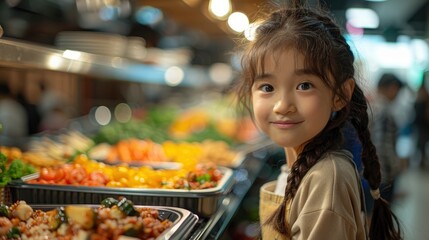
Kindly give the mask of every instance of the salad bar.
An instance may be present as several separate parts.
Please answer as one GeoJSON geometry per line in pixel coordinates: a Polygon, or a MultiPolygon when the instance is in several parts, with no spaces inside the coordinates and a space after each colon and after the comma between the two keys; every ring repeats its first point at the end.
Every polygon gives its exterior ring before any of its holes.
{"type": "MultiPolygon", "coordinates": [[[[154,207],[164,214],[175,215],[188,215],[187,220],[183,220],[186,227],[180,227],[184,232],[177,232],[171,231],[155,239],[219,239],[237,210],[246,193],[261,170],[273,147],[269,141],[258,141],[257,143],[240,148],[242,158],[239,165],[232,168],[203,162],[197,164],[198,168],[186,168],[184,163],[180,169],[156,169],[146,166],[110,165],[88,158],[88,155],[83,154],[75,155],[73,162],[57,165],[44,167],[36,166],[33,170],[17,171],[24,173],[21,177],[12,179],[3,189],[3,204],[15,204],[20,201],[24,202],[34,209],[51,208],[55,207],[96,205],[108,199],[126,199],[136,205],[154,207]],[[113,184],[108,185],[109,181],[120,180],[125,181],[125,176],[138,176],[139,172],[151,177],[146,180],[146,185],[138,187],[128,182],[121,185],[113,184]],[[87,177],[78,182],[78,171],[73,171],[78,166],[82,167],[82,173],[87,177]],[[127,173],[119,179],[120,172],[127,173]],[[246,180],[241,176],[244,172],[247,176],[246,180]],[[65,177],[67,173],[73,173],[72,176],[65,177]],[[147,183],[150,179],[153,183],[147,183]],[[123,170],[118,172],[118,168],[123,170]]],[[[3,147],[3,152],[12,154],[10,149],[3,147]]],[[[20,166],[25,170],[28,163],[24,161],[24,165],[20,166]]],[[[12,166],[12,170],[17,168],[12,166]]]]}
{"type": "MultiPolygon", "coordinates": [[[[53,132],[42,132],[27,139],[0,138],[0,218],[1,224],[0,239],[35,239],[31,237],[54,239],[88,239],[150,239],[219,239],[227,228],[245,196],[260,173],[274,146],[270,141],[260,136],[250,117],[234,112],[229,96],[214,95],[214,99],[207,95],[194,106],[187,102],[174,101],[174,105],[148,104],[143,107],[130,108],[130,119],[125,122],[116,117],[107,125],[88,123],[95,119],[95,115],[80,116],[70,121],[69,127],[53,132]],[[130,229],[130,223],[139,227],[130,229]]],[[[113,67],[109,59],[93,54],[82,53],[80,60],[68,58],[67,52],[1,39],[0,46],[4,53],[0,65],[6,70],[40,73],[47,77],[54,71],[72,75],[73,86],[87,86],[79,82],[93,77],[118,79],[127,81],[123,74],[130,72],[123,67],[113,67]],[[48,64],[52,58],[63,60],[61,65],[54,69],[48,64]],[[83,73],[78,65],[88,70],[83,73]]],[[[142,82],[152,83],[151,79],[146,79],[142,82]]],[[[146,66],[153,70],[158,68],[152,66],[146,66]]],[[[139,79],[146,74],[138,74],[139,79]]]]}

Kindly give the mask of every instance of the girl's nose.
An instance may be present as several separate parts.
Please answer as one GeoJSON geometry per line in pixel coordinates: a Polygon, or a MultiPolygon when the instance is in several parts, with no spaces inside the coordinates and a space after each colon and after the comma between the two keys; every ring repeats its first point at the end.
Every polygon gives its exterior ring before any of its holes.
{"type": "Polygon", "coordinates": [[[273,110],[273,111],[278,114],[287,114],[287,113],[296,111],[296,109],[295,105],[290,97],[280,97],[274,105],[273,110]]]}

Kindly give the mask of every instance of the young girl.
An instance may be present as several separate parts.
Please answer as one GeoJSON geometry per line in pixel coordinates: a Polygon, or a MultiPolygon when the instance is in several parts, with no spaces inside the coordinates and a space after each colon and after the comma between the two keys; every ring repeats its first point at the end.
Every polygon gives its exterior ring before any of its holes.
{"type": "Polygon", "coordinates": [[[292,1],[289,7],[275,11],[257,28],[255,39],[249,42],[244,51],[242,59],[243,79],[237,83],[236,90],[240,101],[253,115],[256,125],[277,144],[284,148],[289,169],[284,198],[273,194],[273,183],[265,184],[261,190],[260,216],[262,224],[262,239],[342,239],[402,239],[397,218],[391,212],[388,205],[380,196],[380,165],[368,128],[367,103],[363,92],[355,80],[354,57],[338,26],[328,14],[319,9],[311,8],[298,1],[292,1]],[[360,179],[350,152],[344,149],[342,131],[347,121],[355,128],[363,147],[361,159],[364,167],[363,175],[371,187],[371,193],[375,201],[371,225],[368,231],[365,216],[365,206],[360,179]]]}

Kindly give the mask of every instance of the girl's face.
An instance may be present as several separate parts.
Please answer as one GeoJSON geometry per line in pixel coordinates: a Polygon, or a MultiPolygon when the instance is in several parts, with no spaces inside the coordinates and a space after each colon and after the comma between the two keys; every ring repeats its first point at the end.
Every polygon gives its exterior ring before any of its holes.
{"type": "Polygon", "coordinates": [[[305,144],[319,133],[326,125],[333,110],[332,97],[332,92],[323,82],[320,78],[313,74],[307,69],[304,68],[304,57],[292,49],[288,49],[277,58],[269,56],[265,59],[264,71],[255,77],[255,81],[252,87],[252,102],[256,125],[276,143],[283,147],[292,147],[299,151],[305,144]]]}

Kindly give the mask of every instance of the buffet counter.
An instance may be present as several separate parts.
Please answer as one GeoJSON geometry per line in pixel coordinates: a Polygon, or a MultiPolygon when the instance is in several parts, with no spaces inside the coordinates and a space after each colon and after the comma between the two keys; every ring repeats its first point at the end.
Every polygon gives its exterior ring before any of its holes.
{"type": "MultiPolygon", "coordinates": [[[[187,239],[219,239],[228,227],[233,217],[238,210],[245,196],[255,181],[274,148],[271,142],[260,142],[246,146],[241,161],[226,168],[228,178],[223,187],[216,189],[212,192],[179,190],[172,193],[156,190],[146,192],[140,189],[117,191],[113,190],[93,191],[95,188],[84,186],[66,186],[54,182],[53,186],[37,183],[29,183],[22,181],[15,185],[11,184],[7,192],[2,194],[2,199],[12,200],[7,202],[12,204],[16,201],[25,200],[30,205],[61,205],[78,203],[97,204],[108,195],[117,196],[128,195],[127,198],[141,205],[154,206],[176,207],[186,209],[196,216],[198,215],[198,219],[193,227],[188,227],[187,239]],[[213,211],[200,210],[200,205],[204,205],[213,211]]],[[[4,71],[15,70],[26,72],[41,70],[40,74],[44,73],[57,72],[68,74],[75,74],[82,77],[91,77],[108,80],[119,80],[125,82],[135,82],[143,84],[165,84],[165,76],[166,68],[133,61],[129,59],[116,57],[107,57],[83,52],[57,49],[4,38],[0,40],[0,49],[2,53],[0,57],[0,65],[4,71]]],[[[196,89],[209,86],[211,82],[205,78],[201,81],[200,74],[193,73],[199,68],[191,67],[186,68],[184,80],[180,85],[196,89]],[[197,81],[191,76],[198,76],[197,81]]],[[[39,151],[46,153],[51,151],[55,146],[53,141],[38,141],[39,151]]],[[[0,139],[1,145],[19,147],[24,144],[16,139],[10,143],[8,139],[0,139]]],[[[162,239],[184,239],[182,238],[168,237],[162,239]]],[[[60,158],[65,152],[60,152],[60,158]]],[[[80,145],[83,141],[77,141],[80,145]]],[[[63,146],[71,145],[67,143],[63,146]]]]}

